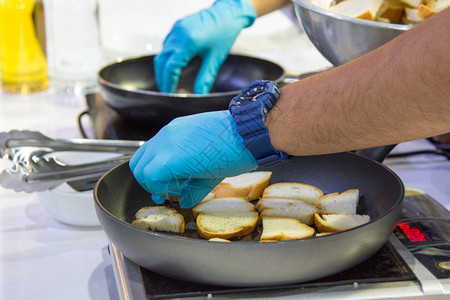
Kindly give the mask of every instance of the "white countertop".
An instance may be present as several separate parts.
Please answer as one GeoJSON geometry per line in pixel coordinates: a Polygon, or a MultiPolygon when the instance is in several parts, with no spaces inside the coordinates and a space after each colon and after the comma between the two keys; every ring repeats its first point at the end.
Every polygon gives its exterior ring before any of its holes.
{"type": "MultiPolygon", "coordinates": [[[[107,239],[100,227],[79,227],[63,224],[55,220],[38,200],[36,194],[18,193],[0,187],[0,299],[119,299],[110,258],[107,248],[107,239]]],[[[0,132],[16,129],[27,129],[36,130],[54,138],[80,138],[76,122],[78,115],[85,107],[83,97],[69,96],[60,91],[49,91],[29,96],[9,95],[0,93],[0,132]]],[[[238,44],[234,51],[271,59],[278,62],[290,72],[295,74],[322,69],[330,64],[317,52],[307,38],[293,27],[285,30],[280,34],[275,34],[277,39],[286,41],[289,46],[297,48],[282,47],[279,41],[272,46],[263,44],[259,49],[253,42],[251,46],[238,44]],[[303,50],[302,55],[297,46],[303,50]]],[[[450,161],[438,156],[423,155],[421,156],[391,160],[386,162],[402,179],[405,185],[422,189],[450,209],[450,161]]],[[[397,147],[396,151],[414,150],[430,147],[426,141],[422,140],[402,144],[397,147]]]]}
{"type": "MultiPolygon", "coordinates": [[[[36,194],[18,193],[0,187],[0,288],[0,299],[118,299],[116,289],[113,281],[114,277],[106,248],[107,239],[100,227],[77,227],[60,223],[54,219],[39,201],[36,194]]],[[[83,107],[82,100],[69,97],[64,99],[63,95],[50,92],[27,96],[15,96],[0,94],[0,132],[9,131],[13,129],[25,129],[38,130],[51,137],[68,138],[79,137],[76,120],[83,107]]]]}

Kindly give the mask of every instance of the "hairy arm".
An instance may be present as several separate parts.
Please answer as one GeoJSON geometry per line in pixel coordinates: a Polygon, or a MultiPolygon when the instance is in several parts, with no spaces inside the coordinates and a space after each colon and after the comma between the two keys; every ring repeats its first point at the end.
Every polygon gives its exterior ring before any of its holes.
{"type": "Polygon", "coordinates": [[[450,8],[435,15],[425,22],[404,33],[395,39],[379,48],[351,62],[286,86],[281,89],[280,99],[268,115],[266,121],[272,143],[276,149],[284,151],[292,155],[310,155],[346,151],[402,142],[450,132],[450,8]]]}
{"type": "Polygon", "coordinates": [[[258,17],[267,14],[283,7],[291,3],[291,1],[289,0],[248,0],[253,6],[254,7],[258,17]]]}

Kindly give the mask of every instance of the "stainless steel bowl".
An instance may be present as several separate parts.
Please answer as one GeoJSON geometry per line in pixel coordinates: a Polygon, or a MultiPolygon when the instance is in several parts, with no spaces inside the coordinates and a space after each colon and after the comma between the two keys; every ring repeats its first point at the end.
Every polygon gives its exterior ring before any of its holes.
{"type": "Polygon", "coordinates": [[[312,42],[321,54],[335,66],[348,62],[382,45],[413,27],[409,25],[392,24],[365,20],[343,16],[321,8],[310,3],[309,0],[292,0],[294,3],[296,14],[305,31],[312,42]]]}

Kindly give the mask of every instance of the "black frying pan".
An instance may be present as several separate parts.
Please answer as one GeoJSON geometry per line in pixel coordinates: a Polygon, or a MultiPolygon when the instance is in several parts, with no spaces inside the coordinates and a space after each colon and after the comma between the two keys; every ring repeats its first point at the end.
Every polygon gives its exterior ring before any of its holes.
{"type": "Polygon", "coordinates": [[[261,79],[271,80],[280,82],[284,76],[284,70],[278,65],[270,61],[246,56],[234,55],[229,55],[219,71],[214,84],[210,93],[205,95],[193,94],[193,88],[196,75],[200,67],[201,60],[196,56],[182,71],[177,90],[183,92],[170,94],[158,92],[154,74],[153,60],[154,56],[146,56],[127,60],[107,66],[100,70],[98,77],[99,88],[102,97],[108,105],[117,111],[121,115],[132,120],[149,123],[154,127],[161,128],[173,119],[177,117],[203,112],[227,109],[231,99],[252,82],[261,79]]]}
{"type": "Polygon", "coordinates": [[[195,237],[194,230],[187,230],[186,237],[144,230],[131,225],[135,212],[144,206],[153,205],[150,196],[135,180],[126,163],[111,170],[102,177],[97,184],[94,193],[97,214],[101,224],[108,237],[124,255],[141,266],[164,275],[184,280],[208,284],[232,286],[261,286],[294,283],[311,280],[334,274],[354,266],[368,258],[381,248],[391,233],[401,212],[404,189],[402,182],[395,174],[383,165],[365,157],[352,153],[340,153],[327,155],[293,158],[287,162],[263,169],[273,171],[272,183],[290,181],[310,184],[318,187],[326,193],[341,192],[353,188],[359,188],[362,196],[358,209],[358,213],[368,213],[371,218],[370,223],[342,232],[326,236],[299,240],[276,242],[239,241],[228,243],[207,241],[195,237]]]}

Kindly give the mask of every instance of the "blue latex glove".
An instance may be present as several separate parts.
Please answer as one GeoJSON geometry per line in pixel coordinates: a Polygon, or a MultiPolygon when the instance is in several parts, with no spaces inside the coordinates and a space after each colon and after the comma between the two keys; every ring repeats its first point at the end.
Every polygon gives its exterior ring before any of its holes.
{"type": "Polygon", "coordinates": [[[253,6],[246,0],[217,0],[211,7],[177,21],[163,43],[163,49],[154,59],[154,65],[156,80],[160,92],[171,93],[175,91],[182,68],[186,66],[193,57],[199,55],[202,59],[202,64],[199,70],[194,86],[194,92],[198,94],[205,94],[209,92],[215,79],[219,69],[228,55],[231,47],[241,30],[252,25],[256,17],[256,13],[253,6]]]}
{"type": "Polygon", "coordinates": [[[256,169],[257,164],[253,156],[248,149],[244,147],[243,141],[237,130],[236,123],[228,110],[192,115],[175,119],[163,128],[152,138],[136,151],[130,161],[130,167],[136,179],[144,189],[151,193],[153,201],[158,204],[162,204],[167,196],[180,195],[180,206],[184,208],[191,208],[204,198],[210,191],[226,177],[233,176],[256,169]]]}

